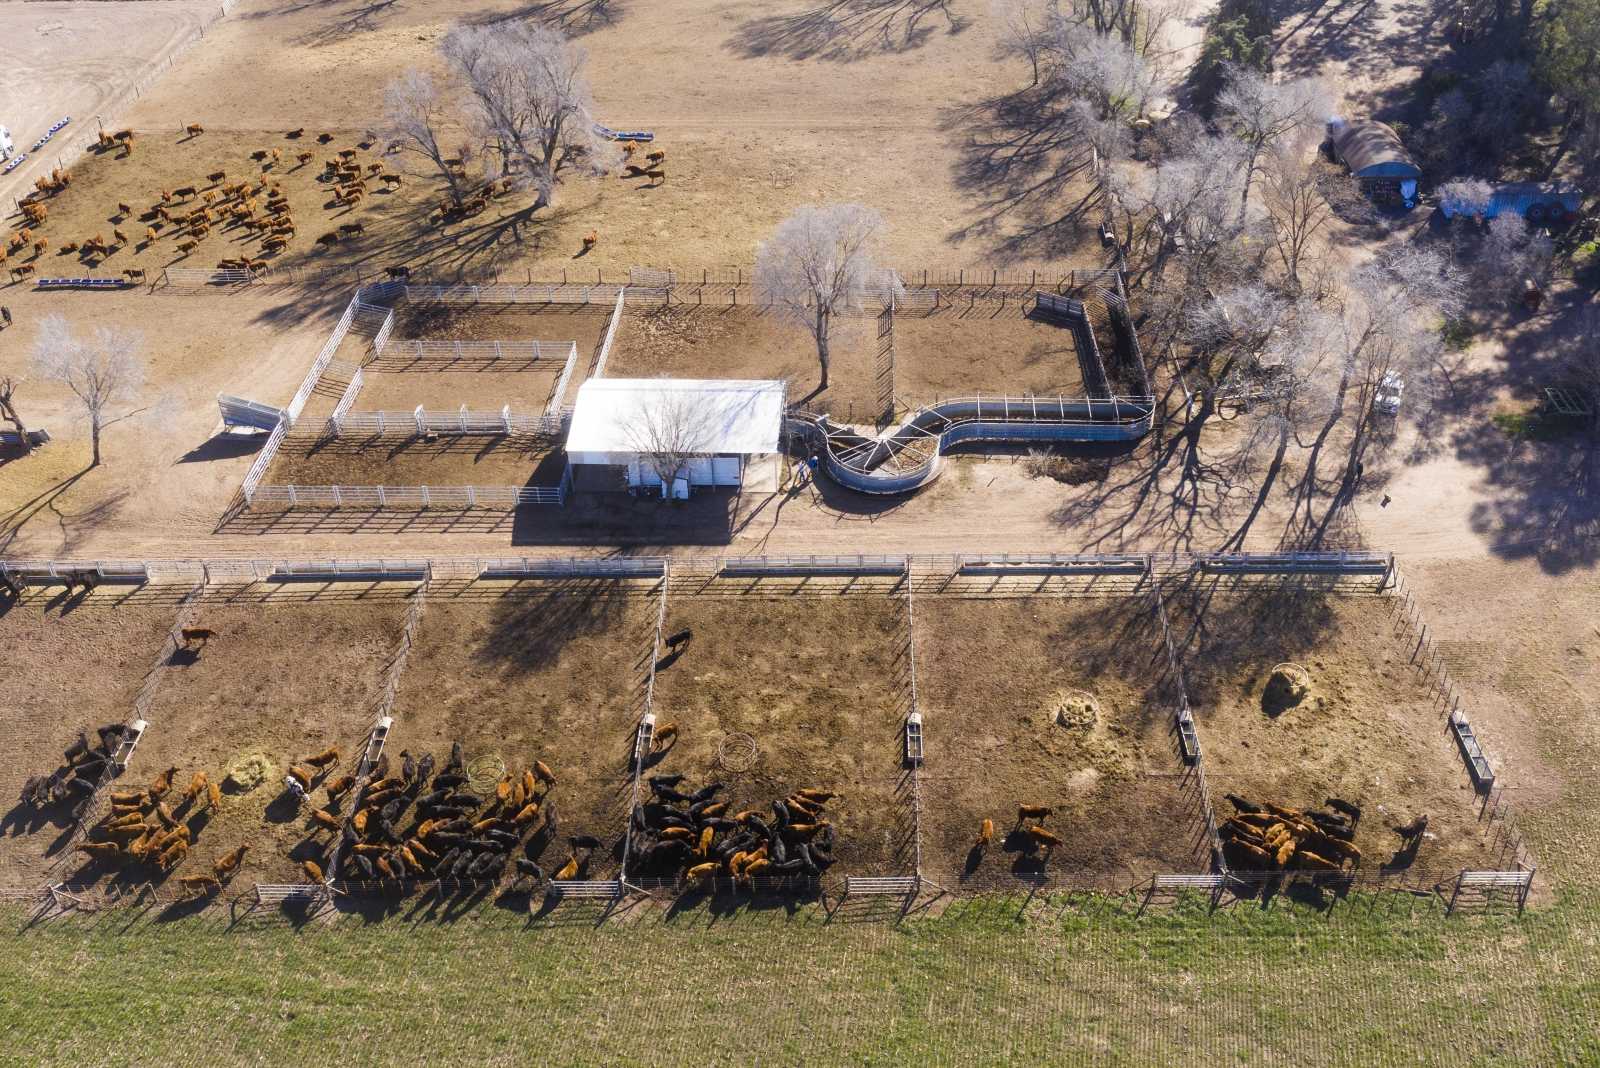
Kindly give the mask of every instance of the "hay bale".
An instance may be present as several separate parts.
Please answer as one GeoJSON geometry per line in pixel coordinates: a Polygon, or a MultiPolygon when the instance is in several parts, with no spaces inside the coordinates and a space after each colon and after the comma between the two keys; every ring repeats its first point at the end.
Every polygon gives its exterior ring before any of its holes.
{"type": "Polygon", "coordinates": [[[1052,702],[1053,720],[1059,726],[1071,729],[1085,729],[1094,727],[1098,721],[1100,713],[1098,703],[1094,696],[1084,691],[1072,690],[1057,694],[1052,702]]]}
{"type": "Polygon", "coordinates": [[[227,768],[223,783],[235,792],[246,793],[256,788],[264,782],[277,777],[277,772],[272,762],[263,753],[248,753],[235,758],[227,768]]]}
{"type": "Polygon", "coordinates": [[[1303,703],[1311,693],[1312,681],[1310,674],[1304,667],[1291,663],[1281,663],[1272,669],[1262,694],[1262,709],[1270,716],[1276,716],[1303,703]]]}

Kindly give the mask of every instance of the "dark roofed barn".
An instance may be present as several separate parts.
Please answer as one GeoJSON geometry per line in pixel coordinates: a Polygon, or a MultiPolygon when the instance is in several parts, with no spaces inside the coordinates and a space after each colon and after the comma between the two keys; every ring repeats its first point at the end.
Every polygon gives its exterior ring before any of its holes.
{"type": "Polygon", "coordinates": [[[1413,206],[1421,171],[1394,129],[1386,124],[1372,120],[1350,121],[1335,119],[1328,124],[1328,131],[1335,157],[1346,165],[1368,195],[1380,200],[1399,199],[1408,207],[1413,206]]]}

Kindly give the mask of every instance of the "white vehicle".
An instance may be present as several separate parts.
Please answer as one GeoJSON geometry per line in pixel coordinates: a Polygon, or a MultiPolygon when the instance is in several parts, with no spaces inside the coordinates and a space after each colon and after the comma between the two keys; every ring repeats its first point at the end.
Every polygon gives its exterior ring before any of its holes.
{"type": "Polygon", "coordinates": [[[9,129],[0,125],[0,159],[5,159],[10,157],[15,151],[14,143],[9,129]]]}
{"type": "Polygon", "coordinates": [[[1383,376],[1375,392],[1372,404],[1375,411],[1385,415],[1396,415],[1400,409],[1404,388],[1404,380],[1397,374],[1391,371],[1383,376]]]}

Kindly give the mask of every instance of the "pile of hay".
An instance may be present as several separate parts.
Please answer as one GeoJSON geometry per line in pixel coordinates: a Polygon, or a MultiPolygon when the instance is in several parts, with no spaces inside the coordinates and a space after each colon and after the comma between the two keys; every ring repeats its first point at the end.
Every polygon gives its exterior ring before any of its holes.
{"type": "Polygon", "coordinates": [[[1311,695],[1312,681],[1310,673],[1302,666],[1291,663],[1281,663],[1272,669],[1262,695],[1263,710],[1270,716],[1277,716],[1290,709],[1299,706],[1311,695]]]}
{"type": "Polygon", "coordinates": [[[233,791],[240,793],[247,793],[277,775],[276,769],[268,757],[261,753],[247,753],[236,757],[227,768],[223,783],[233,791]]]}
{"type": "Polygon", "coordinates": [[[1073,690],[1060,693],[1052,700],[1053,720],[1057,725],[1071,729],[1083,729],[1092,728],[1098,723],[1100,712],[1098,703],[1092,695],[1083,691],[1073,690]]]}

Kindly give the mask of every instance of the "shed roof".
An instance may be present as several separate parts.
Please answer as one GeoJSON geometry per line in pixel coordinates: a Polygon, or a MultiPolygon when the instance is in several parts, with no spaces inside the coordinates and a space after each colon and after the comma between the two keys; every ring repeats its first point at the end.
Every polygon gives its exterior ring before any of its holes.
{"type": "Polygon", "coordinates": [[[1421,172],[1394,129],[1386,124],[1372,120],[1338,121],[1331,123],[1329,132],[1337,155],[1356,176],[1364,176],[1364,172],[1395,177],[1419,177],[1421,172]]]}
{"type": "Polygon", "coordinates": [[[688,453],[750,455],[777,452],[785,405],[785,386],[781,380],[589,379],[579,389],[567,441],[569,453],[643,453],[651,436],[644,428],[651,423],[691,424],[679,438],[688,453]]]}

